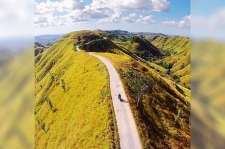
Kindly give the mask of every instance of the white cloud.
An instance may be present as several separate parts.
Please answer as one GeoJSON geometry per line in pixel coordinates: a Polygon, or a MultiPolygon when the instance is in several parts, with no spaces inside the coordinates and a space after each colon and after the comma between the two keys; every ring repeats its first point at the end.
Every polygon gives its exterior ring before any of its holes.
{"type": "Polygon", "coordinates": [[[151,0],[152,4],[151,2],[151,10],[153,11],[168,12],[170,9],[170,2],[169,2],[166,0],[151,0]]]}
{"type": "Polygon", "coordinates": [[[140,16],[140,17],[137,21],[136,19],[136,23],[148,24],[152,24],[156,23],[156,22],[153,15],[149,15],[144,17],[140,16]]]}
{"type": "Polygon", "coordinates": [[[175,21],[163,21],[162,24],[164,26],[177,26],[177,22],[175,21]]]}
{"type": "Polygon", "coordinates": [[[116,11],[133,10],[137,10],[144,11],[142,10],[149,11],[160,11],[164,12],[165,11],[169,11],[170,7],[170,2],[169,2],[166,0],[93,0],[91,6],[97,9],[110,9],[116,11]]]}
{"type": "Polygon", "coordinates": [[[181,28],[190,28],[190,15],[187,15],[183,17],[181,21],[177,21],[171,20],[167,21],[163,21],[160,25],[167,26],[173,26],[181,28]]]}
{"type": "Polygon", "coordinates": [[[39,3],[35,2],[35,14],[37,15],[49,13],[56,12],[69,12],[73,10],[78,10],[76,9],[80,10],[85,8],[85,3],[81,0],[68,0],[58,1],[54,1],[46,0],[48,1],[39,3]]]}
{"type": "Polygon", "coordinates": [[[42,27],[55,26],[65,25],[67,24],[65,20],[66,19],[63,19],[59,20],[57,16],[53,16],[52,14],[43,14],[45,15],[40,15],[36,16],[34,22],[35,20],[35,27],[38,28],[42,27]]]}
{"type": "Polygon", "coordinates": [[[83,23],[89,21],[91,19],[101,18],[108,17],[108,15],[107,11],[102,12],[104,11],[97,10],[89,6],[86,6],[85,9],[81,10],[76,10],[72,11],[69,13],[65,15],[59,17],[62,18],[64,21],[65,19],[66,24],[77,23],[83,23]]]}
{"type": "Polygon", "coordinates": [[[62,25],[66,24],[83,23],[89,21],[89,19],[101,18],[108,17],[107,11],[101,11],[89,6],[90,5],[84,6],[84,2],[83,2],[80,0],[64,0],[60,2],[52,2],[48,0],[44,4],[43,2],[39,4],[36,3],[36,10],[35,21],[36,27],[43,27],[55,25],[59,24],[62,25]],[[54,12],[68,12],[64,15],[58,16],[54,16],[54,12]],[[58,22],[64,22],[62,23],[56,23],[58,22]],[[53,18],[55,19],[50,19],[53,18]],[[41,23],[43,24],[38,24],[41,23]]]}
{"type": "Polygon", "coordinates": [[[53,5],[54,3],[48,0],[45,2],[43,2],[39,3],[35,2],[35,15],[40,15],[50,13],[55,11],[55,6],[53,5]]]}
{"type": "Polygon", "coordinates": [[[113,13],[110,17],[103,19],[101,19],[97,22],[100,23],[119,23],[119,20],[121,16],[121,13],[120,12],[117,12],[113,13]]]}
{"type": "Polygon", "coordinates": [[[182,20],[178,22],[178,27],[183,28],[190,28],[190,15],[188,15],[184,17],[183,18],[182,20]]]}
{"type": "Polygon", "coordinates": [[[128,16],[130,17],[135,17],[139,16],[135,13],[133,13],[128,16]]]}
{"type": "Polygon", "coordinates": [[[122,20],[127,23],[131,23],[136,21],[132,18],[128,17],[123,17],[122,20]]]}
{"type": "Polygon", "coordinates": [[[135,13],[130,14],[129,16],[125,17],[122,18],[123,21],[127,23],[130,23],[135,22],[134,17],[135,19],[138,15],[135,13]]]}
{"type": "MultiPolygon", "coordinates": [[[[90,21],[88,20],[93,19],[100,19],[97,23],[115,22],[119,22],[121,20],[121,16],[122,12],[127,11],[169,11],[169,7],[170,3],[166,0],[109,0],[93,0],[90,5],[85,5],[84,0],[66,0],[58,1],[48,0],[45,2],[35,3],[35,24],[43,23],[46,25],[58,24],[55,22],[55,24],[49,16],[53,17],[55,21],[60,22],[64,22],[65,24],[90,21]],[[61,12],[64,13],[63,16],[57,17],[55,18],[57,12],[61,12]]],[[[136,22],[141,23],[147,24],[151,24],[156,22],[153,16],[149,15],[149,16],[139,18],[136,22]]],[[[123,21],[128,23],[131,22],[135,22],[137,15],[136,13],[133,13],[128,16],[122,18],[123,21]]],[[[35,25],[38,26],[44,26],[42,25],[35,25]]]]}

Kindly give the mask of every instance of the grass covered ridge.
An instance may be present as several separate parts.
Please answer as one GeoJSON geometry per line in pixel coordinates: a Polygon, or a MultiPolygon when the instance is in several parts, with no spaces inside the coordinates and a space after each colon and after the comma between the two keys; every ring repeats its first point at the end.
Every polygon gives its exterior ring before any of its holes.
{"type": "MultiPolygon", "coordinates": [[[[35,57],[35,82],[35,94],[36,98],[35,103],[36,133],[36,147],[39,148],[110,148],[119,148],[119,142],[112,102],[110,94],[108,73],[103,63],[96,58],[89,55],[85,51],[75,52],[78,45],[82,50],[94,52],[110,59],[117,70],[120,76],[133,113],[141,140],[143,148],[190,148],[190,90],[187,89],[189,84],[183,83],[190,80],[190,61],[188,61],[190,53],[188,48],[188,44],[182,44],[184,37],[176,37],[174,42],[162,42],[162,47],[153,49],[159,50],[160,56],[152,56],[150,51],[147,52],[153,43],[148,43],[147,39],[151,42],[157,38],[152,39],[139,37],[135,40],[136,37],[128,38],[119,35],[115,36],[102,31],[81,31],[70,33],[61,38],[53,45],[35,57]],[[180,63],[182,60],[185,64],[180,63]]],[[[169,41],[169,38],[162,41],[169,41]]]]}
{"type": "Polygon", "coordinates": [[[180,36],[171,37],[167,36],[148,36],[150,37],[146,37],[152,44],[163,51],[164,55],[165,56],[160,59],[153,62],[157,65],[155,65],[149,64],[154,68],[163,75],[167,75],[167,77],[187,88],[190,89],[190,39],[186,37],[180,36]],[[160,68],[163,67],[164,69],[160,68]]]}
{"type": "Polygon", "coordinates": [[[154,71],[150,69],[143,64],[137,61],[126,55],[121,54],[121,55],[116,54],[104,53],[97,53],[110,59],[113,63],[119,73],[123,83],[138,129],[141,138],[142,144],[144,148],[190,148],[190,112],[189,93],[186,88],[179,87],[176,83],[171,83],[172,81],[168,82],[161,77],[154,71]],[[148,88],[141,97],[138,107],[136,104],[135,97],[132,87],[136,84],[131,84],[130,81],[135,79],[134,76],[130,77],[126,74],[132,70],[135,74],[140,74],[139,77],[144,79],[148,79],[150,83],[148,88]]]}
{"type": "Polygon", "coordinates": [[[35,84],[35,147],[40,148],[115,148],[119,147],[117,130],[111,98],[109,85],[108,74],[105,66],[97,59],[84,52],[74,52],[74,34],[71,33],[58,40],[54,45],[41,54],[41,58],[36,61],[35,71],[36,69],[35,84]]]}

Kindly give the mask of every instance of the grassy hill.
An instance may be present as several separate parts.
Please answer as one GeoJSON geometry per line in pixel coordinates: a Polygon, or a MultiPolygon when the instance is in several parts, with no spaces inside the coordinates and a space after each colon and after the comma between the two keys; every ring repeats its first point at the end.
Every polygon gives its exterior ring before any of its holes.
{"type": "Polygon", "coordinates": [[[35,136],[37,148],[53,148],[57,147],[68,148],[99,148],[119,148],[119,143],[117,128],[111,98],[109,86],[109,77],[105,66],[96,58],[89,55],[85,51],[76,52],[76,46],[79,46],[82,50],[94,52],[109,58],[113,63],[120,75],[135,119],[142,142],[144,148],[169,148],[173,147],[184,148],[190,148],[190,127],[189,123],[190,117],[190,91],[178,85],[177,83],[162,77],[153,69],[147,65],[146,60],[144,56],[157,60],[161,57],[162,51],[157,48],[144,38],[139,37],[129,38],[116,35],[116,36],[100,30],[94,31],[80,31],[70,33],[61,38],[50,47],[40,54],[35,57],[35,136]],[[139,56],[136,51],[145,53],[139,56]],[[144,87],[144,90],[140,90],[144,87]]]}
{"type": "Polygon", "coordinates": [[[124,85],[126,93],[128,96],[129,101],[133,114],[134,115],[144,148],[169,148],[173,147],[182,148],[190,148],[190,103],[189,104],[190,93],[185,94],[183,90],[176,83],[172,83],[165,80],[158,74],[153,70],[152,70],[147,67],[142,63],[135,60],[129,56],[125,54],[98,53],[96,53],[110,59],[113,63],[119,73],[124,85]],[[148,84],[147,90],[144,91],[141,97],[141,100],[137,107],[137,94],[135,93],[140,93],[140,88],[148,84]]]}
{"type": "Polygon", "coordinates": [[[150,65],[163,75],[166,76],[176,82],[185,87],[190,89],[190,39],[186,37],[178,36],[173,37],[165,36],[148,36],[150,37],[146,37],[153,45],[162,50],[164,56],[162,58],[155,61],[151,61],[150,65]]]}
{"type": "Polygon", "coordinates": [[[109,87],[108,74],[104,65],[95,58],[84,52],[74,52],[75,33],[65,35],[52,46],[40,55],[35,58],[35,97],[36,95],[35,104],[35,141],[36,139],[35,148],[97,148],[101,146],[103,148],[118,148],[118,137],[116,125],[109,87]]]}

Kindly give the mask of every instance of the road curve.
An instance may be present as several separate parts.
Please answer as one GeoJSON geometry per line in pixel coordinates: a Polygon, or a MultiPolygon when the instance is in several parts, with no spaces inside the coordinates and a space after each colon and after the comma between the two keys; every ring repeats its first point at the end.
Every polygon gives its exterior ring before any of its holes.
{"type": "Polygon", "coordinates": [[[79,51],[80,51],[79,46],[76,46],[76,50],[79,51]]]}
{"type": "MultiPolygon", "coordinates": [[[[118,74],[116,70],[109,60],[108,59],[101,56],[96,55],[92,53],[88,53],[91,55],[96,57],[102,61],[106,66],[108,70],[110,78],[110,86],[114,109],[116,118],[119,136],[121,149],[142,149],[141,144],[136,125],[131,111],[130,108],[126,95],[123,88],[122,83],[118,74]],[[119,101],[118,96],[120,93],[123,101],[119,101]]],[[[77,49],[79,50],[78,46],[77,49]]]]}

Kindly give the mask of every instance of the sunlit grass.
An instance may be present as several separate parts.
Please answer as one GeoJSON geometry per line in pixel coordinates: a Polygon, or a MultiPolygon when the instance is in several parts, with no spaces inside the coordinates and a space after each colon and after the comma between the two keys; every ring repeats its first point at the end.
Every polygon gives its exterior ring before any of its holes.
{"type": "Polygon", "coordinates": [[[165,146],[159,141],[162,139],[161,135],[164,136],[164,141],[172,147],[177,147],[186,146],[187,149],[190,144],[190,127],[189,123],[190,109],[190,90],[183,87],[177,86],[175,82],[162,77],[153,70],[147,68],[143,63],[135,61],[131,58],[125,58],[124,54],[99,53],[95,53],[108,58],[113,64],[116,68],[119,73],[123,83],[125,90],[127,96],[135,119],[140,137],[141,137],[142,145],[147,148],[151,146],[157,148],[164,148],[165,146]],[[123,74],[129,70],[136,71],[142,73],[144,76],[148,76],[152,78],[152,83],[151,85],[155,87],[151,92],[145,93],[143,96],[139,107],[137,107],[131,94],[126,77],[123,77],[123,74]],[[184,110],[183,116],[176,118],[180,108],[184,110]],[[175,102],[175,101],[179,103],[179,106],[170,106],[170,102],[175,102]],[[178,132],[180,134],[179,137],[183,139],[182,143],[177,137],[178,132]],[[177,123],[175,126],[175,119],[177,119],[177,123]],[[144,66],[147,69],[143,69],[144,66]],[[162,134],[159,132],[165,132],[162,134]]]}
{"type": "MultiPolygon", "coordinates": [[[[119,148],[116,125],[109,86],[109,78],[108,73],[104,64],[94,57],[91,56],[84,52],[74,52],[72,38],[67,38],[63,42],[63,38],[44,53],[40,61],[36,64],[35,105],[35,147],[40,148],[119,148]],[[46,101],[42,102],[42,100],[47,96],[55,110],[56,111],[51,110],[50,107],[46,101]],[[65,92],[62,86],[62,79],[65,83],[65,92]],[[49,65],[52,61],[54,65],[49,65]],[[54,79],[50,76],[53,75],[54,79]]],[[[73,33],[68,36],[73,38],[73,33]]]]}

